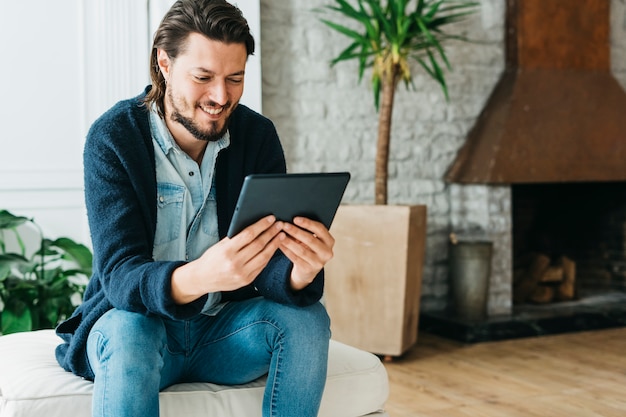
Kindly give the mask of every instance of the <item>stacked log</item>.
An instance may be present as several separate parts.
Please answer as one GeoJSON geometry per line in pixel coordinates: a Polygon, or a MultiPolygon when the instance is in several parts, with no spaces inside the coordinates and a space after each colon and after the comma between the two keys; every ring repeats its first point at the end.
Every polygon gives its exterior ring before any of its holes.
{"type": "Polygon", "coordinates": [[[576,262],[565,256],[561,256],[553,260],[547,254],[531,254],[521,263],[520,267],[515,269],[514,276],[513,299],[515,304],[529,303],[543,304],[558,301],[573,300],[576,296],[576,262]]]}

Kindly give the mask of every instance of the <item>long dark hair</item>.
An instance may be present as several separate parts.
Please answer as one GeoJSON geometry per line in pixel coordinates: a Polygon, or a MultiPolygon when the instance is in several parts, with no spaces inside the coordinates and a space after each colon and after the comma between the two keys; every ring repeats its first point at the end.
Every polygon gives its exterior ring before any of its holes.
{"type": "Polygon", "coordinates": [[[175,60],[177,56],[185,50],[187,37],[192,33],[199,33],[213,40],[229,43],[239,43],[245,45],[248,56],[254,53],[255,43],[247,22],[238,8],[224,0],[178,0],[165,15],[154,36],[150,60],[150,74],[152,87],[143,101],[148,105],[155,103],[160,114],[164,115],[165,80],[159,68],[157,58],[157,49],[163,49],[171,60],[175,60]]]}

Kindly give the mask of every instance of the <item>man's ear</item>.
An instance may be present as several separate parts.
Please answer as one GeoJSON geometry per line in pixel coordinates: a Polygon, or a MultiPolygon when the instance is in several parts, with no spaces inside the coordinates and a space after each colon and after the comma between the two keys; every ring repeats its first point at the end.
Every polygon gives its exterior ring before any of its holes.
{"type": "Polygon", "coordinates": [[[165,80],[168,81],[170,76],[171,64],[171,60],[165,50],[161,49],[157,49],[157,62],[160,70],[165,80]]]}

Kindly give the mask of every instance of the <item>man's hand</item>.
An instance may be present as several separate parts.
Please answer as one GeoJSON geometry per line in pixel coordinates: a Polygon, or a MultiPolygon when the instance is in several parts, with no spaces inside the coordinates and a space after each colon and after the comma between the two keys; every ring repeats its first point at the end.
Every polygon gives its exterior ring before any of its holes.
{"type": "Polygon", "coordinates": [[[283,228],[285,234],[281,233],[278,237],[280,241],[280,248],[285,255],[292,261],[293,265],[291,276],[291,286],[293,290],[298,290],[302,289],[311,283],[316,276],[333,256],[333,249],[335,240],[328,230],[323,224],[307,218],[299,217],[294,218],[294,224],[284,223],[283,228]]]}
{"type": "Polygon", "coordinates": [[[281,232],[284,222],[277,222],[274,216],[267,216],[242,231],[232,238],[225,238],[208,249],[200,258],[178,268],[172,273],[172,296],[178,304],[185,304],[193,301],[205,294],[212,292],[235,290],[251,283],[267,264],[280,245],[280,237],[285,235],[281,232]]]}

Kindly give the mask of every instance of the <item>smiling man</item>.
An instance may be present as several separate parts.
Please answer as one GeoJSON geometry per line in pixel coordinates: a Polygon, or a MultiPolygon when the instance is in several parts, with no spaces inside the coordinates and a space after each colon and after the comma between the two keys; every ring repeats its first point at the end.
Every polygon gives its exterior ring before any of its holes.
{"type": "Polygon", "coordinates": [[[239,104],[243,91],[247,57],[254,52],[254,40],[239,9],[224,0],[180,0],[168,11],[155,34],[150,67],[152,83],[140,96],[116,104],[96,121],[90,129],[84,149],[85,194],[94,253],[94,272],[82,302],[70,319],[59,325],[56,332],[65,340],[56,350],[58,362],[67,370],[94,381],[93,416],[159,416],[159,391],[175,383],[201,381],[223,384],[241,384],[268,375],[262,410],[264,416],[316,416],[325,384],[329,337],[329,318],[319,301],[323,288],[323,267],[332,257],[334,239],[321,223],[298,217],[291,223],[279,222],[269,215],[232,238],[225,237],[244,177],[252,173],[285,173],[285,158],[275,129],[270,120],[239,104]]]}

